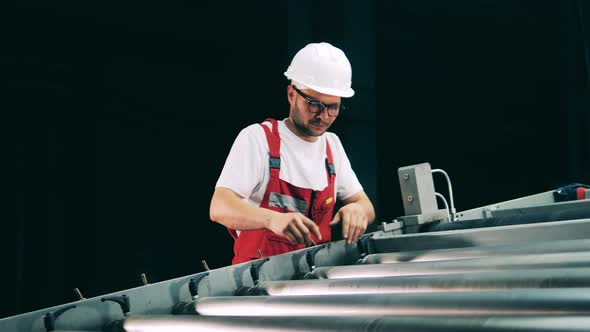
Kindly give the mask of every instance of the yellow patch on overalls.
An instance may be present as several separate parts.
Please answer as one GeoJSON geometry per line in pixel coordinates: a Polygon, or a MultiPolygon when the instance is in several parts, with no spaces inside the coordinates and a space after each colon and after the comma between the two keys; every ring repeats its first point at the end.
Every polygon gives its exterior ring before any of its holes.
{"type": "Polygon", "coordinates": [[[332,203],[333,199],[331,196],[330,198],[328,198],[325,202],[326,205],[332,203]]]}

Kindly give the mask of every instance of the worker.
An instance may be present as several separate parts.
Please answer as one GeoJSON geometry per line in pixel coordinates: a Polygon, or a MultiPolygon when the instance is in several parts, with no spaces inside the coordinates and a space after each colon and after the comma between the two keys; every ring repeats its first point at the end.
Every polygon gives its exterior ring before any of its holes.
{"type": "Polygon", "coordinates": [[[343,239],[349,244],[355,243],[374,219],[375,215],[373,205],[361,186],[337,135],[327,131],[341,112],[345,111],[340,99],[354,96],[351,86],[351,65],[342,50],[328,43],[310,43],[297,52],[284,75],[290,80],[287,90],[287,97],[290,107],[288,117],[283,120],[267,119],[263,122],[251,125],[241,130],[234,142],[216,185],[210,207],[210,219],[228,228],[235,241],[233,264],[284,253],[331,240],[331,226],[341,223],[343,239]],[[342,202],[341,208],[334,214],[336,198],[342,202]]]}

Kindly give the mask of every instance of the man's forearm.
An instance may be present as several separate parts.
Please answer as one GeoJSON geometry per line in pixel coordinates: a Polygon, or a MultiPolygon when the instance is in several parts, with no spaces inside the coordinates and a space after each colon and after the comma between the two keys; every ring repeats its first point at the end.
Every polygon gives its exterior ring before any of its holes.
{"type": "Polygon", "coordinates": [[[267,229],[274,214],[279,213],[274,211],[253,206],[247,203],[237,194],[233,191],[227,188],[218,187],[215,191],[211,202],[210,211],[210,216],[211,220],[215,221],[231,229],[238,230],[248,230],[267,229]]]}

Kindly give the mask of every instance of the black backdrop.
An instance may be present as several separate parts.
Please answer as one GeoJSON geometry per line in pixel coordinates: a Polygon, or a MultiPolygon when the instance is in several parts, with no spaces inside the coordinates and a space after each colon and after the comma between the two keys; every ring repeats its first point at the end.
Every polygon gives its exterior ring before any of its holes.
{"type": "MultiPolygon", "coordinates": [[[[72,288],[79,287],[87,298],[139,285],[139,275],[145,272],[152,283],[201,271],[201,260],[205,258],[212,269],[230,264],[232,242],[226,230],[208,219],[208,207],[213,187],[234,138],[241,128],[269,116],[281,118],[287,114],[286,83],[282,74],[296,51],[310,41],[329,41],[345,50],[353,66],[353,87],[358,92],[350,102],[351,110],[337,121],[333,130],[341,137],[357,174],[377,207],[378,223],[403,214],[396,168],[425,161],[450,173],[459,211],[550,189],[573,181],[590,183],[586,49],[585,17],[580,9],[590,10],[585,1],[354,1],[290,1],[228,2],[104,3],[28,1],[0,9],[3,129],[9,146],[5,151],[7,211],[3,244],[4,301],[0,318],[74,300],[72,288]]],[[[445,185],[436,178],[437,188],[446,195],[445,185]]]]}

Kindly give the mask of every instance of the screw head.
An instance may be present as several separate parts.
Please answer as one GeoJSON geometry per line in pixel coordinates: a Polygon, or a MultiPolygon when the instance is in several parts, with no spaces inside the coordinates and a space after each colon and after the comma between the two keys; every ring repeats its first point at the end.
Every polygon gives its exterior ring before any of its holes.
{"type": "Polygon", "coordinates": [[[413,200],[413,198],[410,194],[407,198],[408,202],[412,202],[413,200]]]}
{"type": "Polygon", "coordinates": [[[403,176],[404,180],[408,180],[409,178],[409,174],[405,173],[403,176]]]}

